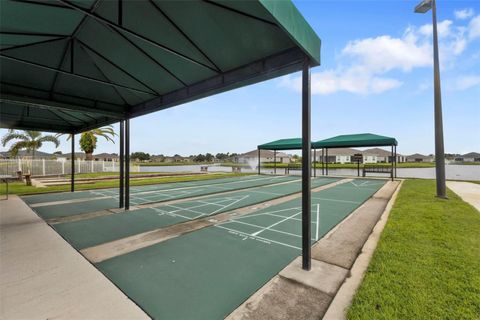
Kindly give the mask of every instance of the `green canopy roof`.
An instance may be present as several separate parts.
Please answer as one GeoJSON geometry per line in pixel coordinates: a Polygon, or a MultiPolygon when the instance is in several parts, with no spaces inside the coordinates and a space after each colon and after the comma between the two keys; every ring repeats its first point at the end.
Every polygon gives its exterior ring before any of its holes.
{"type": "Polygon", "coordinates": [[[312,143],[312,148],[329,148],[352,147],[363,147],[380,146],[384,146],[397,145],[397,141],[395,138],[389,137],[368,133],[361,134],[341,135],[330,138],[318,141],[312,143]]]}
{"type": "Polygon", "coordinates": [[[265,150],[293,150],[302,149],[302,139],[300,138],[291,138],[289,139],[282,139],[263,144],[259,145],[258,144],[258,149],[265,150]]]}
{"type": "Polygon", "coordinates": [[[135,1],[91,0],[2,0],[0,14],[0,60],[1,68],[0,127],[77,133],[92,128],[156,111],[221,92],[301,70],[303,62],[307,59],[312,67],[320,64],[320,39],[290,1],[228,1],[224,0],[184,1],[139,0],[135,1]]]}

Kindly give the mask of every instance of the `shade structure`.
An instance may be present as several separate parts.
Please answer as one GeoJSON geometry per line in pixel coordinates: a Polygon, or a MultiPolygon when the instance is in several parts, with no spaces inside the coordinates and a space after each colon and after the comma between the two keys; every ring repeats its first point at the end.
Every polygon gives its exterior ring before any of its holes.
{"type": "Polygon", "coordinates": [[[301,70],[306,57],[311,67],[320,64],[320,39],[290,1],[162,1],[158,0],[128,1],[97,0],[69,1],[65,0],[39,1],[33,0],[23,1],[3,0],[1,4],[0,28],[1,36],[0,59],[1,69],[1,127],[75,133],[170,107],[221,92],[301,70]]]}
{"type": "Polygon", "coordinates": [[[360,147],[383,146],[397,146],[398,144],[396,138],[389,137],[368,133],[363,133],[361,134],[341,135],[326,139],[317,141],[312,143],[312,148],[330,148],[353,147],[360,147]]]}
{"type": "Polygon", "coordinates": [[[274,141],[259,145],[258,146],[257,148],[261,150],[298,150],[302,149],[302,139],[300,138],[290,138],[288,139],[282,139],[274,141]]]}

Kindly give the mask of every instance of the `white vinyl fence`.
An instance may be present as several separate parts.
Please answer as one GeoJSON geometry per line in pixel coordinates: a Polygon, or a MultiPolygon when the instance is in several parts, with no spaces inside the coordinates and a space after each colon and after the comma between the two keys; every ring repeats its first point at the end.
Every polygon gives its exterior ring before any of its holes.
{"type": "MultiPolygon", "coordinates": [[[[18,171],[22,171],[23,174],[30,172],[34,176],[40,176],[57,175],[70,174],[71,170],[71,160],[52,160],[38,159],[34,160],[28,159],[0,159],[0,175],[11,175],[16,176],[18,171]]],[[[77,159],[75,162],[75,173],[88,173],[111,172],[119,172],[119,162],[107,161],[90,161],[77,159]]],[[[130,172],[139,172],[139,166],[130,164],[130,172]]]]}

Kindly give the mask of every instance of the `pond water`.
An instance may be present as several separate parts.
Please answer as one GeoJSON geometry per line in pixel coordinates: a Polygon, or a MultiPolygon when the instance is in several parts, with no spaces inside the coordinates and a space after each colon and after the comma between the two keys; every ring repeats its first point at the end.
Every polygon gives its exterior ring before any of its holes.
{"type": "MultiPolygon", "coordinates": [[[[446,178],[450,180],[480,180],[480,165],[446,165],[446,178]]],[[[416,178],[431,179],[435,178],[435,168],[397,168],[397,177],[402,178],[416,178]]],[[[140,172],[200,172],[201,165],[187,165],[183,166],[140,166],[140,172]]],[[[349,176],[353,176],[357,175],[357,169],[329,169],[329,175],[349,176]]],[[[232,167],[216,165],[208,165],[208,172],[232,172],[232,167]]],[[[300,175],[301,171],[299,170],[290,170],[290,174],[300,175]]],[[[257,172],[249,168],[242,168],[242,172],[257,172]]],[[[262,169],[262,173],[273,173],[273,169],[262,169]]],[[[286,169],[277,169],[277,173],[280,174],[284,173],[286,169]]],[[[317,169],[317,176],[321,176],[321,169],[317,169]]],[[[378,176],[389,176],[386,174],[378,174],[378,176]]],[[[371,172],[368,176],[374,176],[371,172]]]]}

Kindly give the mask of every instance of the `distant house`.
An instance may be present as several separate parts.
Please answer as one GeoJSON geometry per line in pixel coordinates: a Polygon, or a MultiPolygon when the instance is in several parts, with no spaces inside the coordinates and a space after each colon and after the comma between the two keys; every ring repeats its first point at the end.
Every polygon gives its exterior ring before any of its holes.
{"type": "Polygon", "coordinates": [[[417,153],[416,153],[406,157],[406,162],[433,162],[434,160],[434,156],[432,155],[428,155],[428,156],[417,153]]]}
{"type": "Polygon", "coordinates": [[[97,161],[101,161],[118,162],[119,160],[119,155],[115,153],[99,153],[101,154],[93,155],[93,160],[97,161]]]}
{"type": "MultiPolygon", "coordinates": [[[[118,154],[114,153],[110,154],[111,153],[99,153],[101,154],[92,155],[92,161],[97,161],[118,162],[119,158],[118,154]]],[[[67,154],[62,154],[56,155],[56,158],[61,161],[66,161],[71,160],[71,153],[65,153],[67,154]]],[[[86,154],[83,152],[75,152],[74,155],[74,159],[77,160],[86,160],[86,154]]]]}
{"type": "MultiPolygon", "coordinates": [[[[236,162],[241,163],[248,163],[254,161],[258,161],[258,150],[254,150],[238,155],[235,158],[236,162]]],[[[274,162],[274,151],[266,150],[260,150],[260,160],[263,164],[263,162],[274,162]]],[[[277,151],[276,154],[276,163],[290,163],[291,156],[285,153],[277,151]]]]}
{"type": "MultiPolygon", "coordinates": [[[[370,148],[372,149],[367,149],[361,152],[365,156],[363,157],[370,156],[376,156],[377,163],[391,163],[392,159],[391,152],[391,150],[387,150],[380,148],[370,148]]],[[[396,158],[396,162],[404,162],[406,161],[405,156],[397,153],[396,158]]]]}
{"type": "Polygon", "coordinates": [[[150,157],[150,161],[153,162],[164,162],[166,157],[163,155],[153,155],[150,157]]]}
{"type": "MultiPolygon", "coordinates": [[[[49,160],[54,159],[58,156],[54,154],[51,154],[39,151],[35,151],[35,159],[44,159],[49,160]]],[[[32,159],[33,155],[31,152],[28,152],[24,150],[20,150],[15,158],[26,159],[32,159]]],[[[8,151],[4,151],[6,152],[0,152],[0,158],[7,159],[13,159],[8,151]]]]}
{"type": "MultiPolygon", "coordinates": [[[[356,149],[350,148],[330,148],[332,149],[328,149],[328,159],[325,151],[324,156],[325,157],[324,161],[330,163],[342,163],[340,164],[348,163],[352,162],[352,156],[355,154],[361,153],[361,151],[356,149]]],[[[317,161],[321,162],[321,151],[317,151],[317,161]]]]}
{"type": "MultiPolygon", "coordinates": [[[[475,152],[471,152],[466,154],[465,154],[460,157],[462,159],[459,161],[468,162],[480,162],[480,153],[475,152]]],[[[457,157],[455,160],[457,161],[457,157]]]]}

